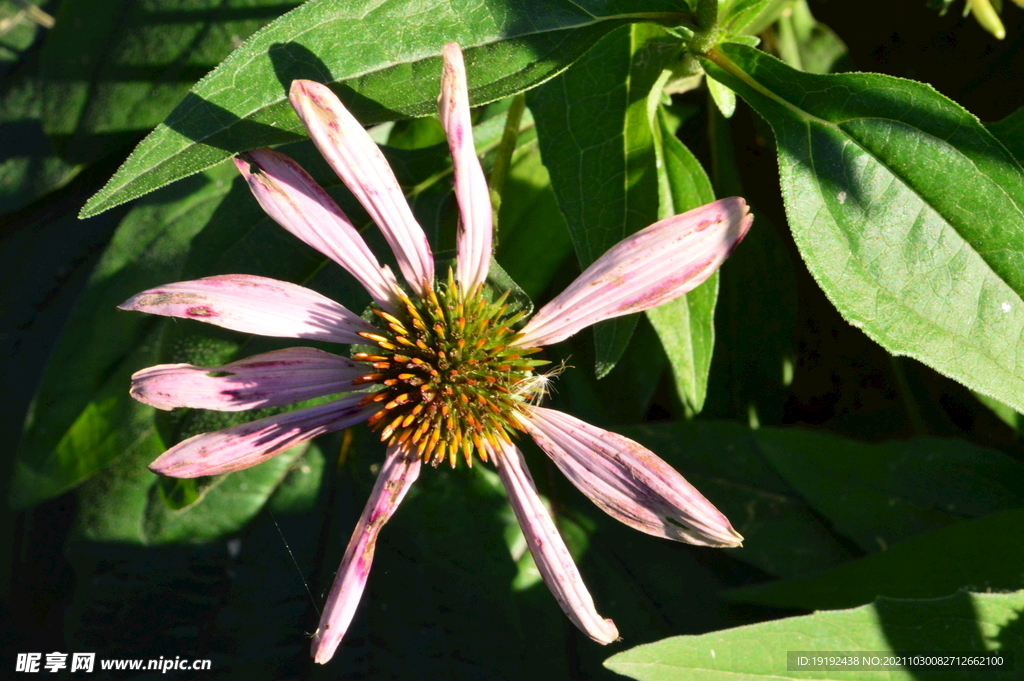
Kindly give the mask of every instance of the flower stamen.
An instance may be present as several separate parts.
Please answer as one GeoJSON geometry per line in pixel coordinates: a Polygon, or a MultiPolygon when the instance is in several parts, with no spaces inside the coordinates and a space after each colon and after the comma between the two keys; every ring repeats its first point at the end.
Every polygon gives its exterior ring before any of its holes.
{"type": "Polygon", "coordinates": [[[522,311],[509,312],[508,291],[491,301],[480,284],[465,295],[450,272],[446,281],[427,288],[422,299],[399,294],[400,306],[392,313],[373,305],[372,312],[380,321],[375,332],[360,332],[362,337],[378,346],[379,351],[353,353],[353,359],[369,364],[374,370],[356,380],[360,384],[373,383],[384,387],[364,400],[367,404],[383,402],[383,409],[370,420],[370,427],[379,432],[383,441],[415,451],[423,461],[436,466],[446,460],[455,467],[460,453],[471,467],[474,450],[486,461],[485,443],[510,442],[510,432],[523,429],[515,415],[523,405],[537,401],[535,367],[547,362],[526,358],[540,349],[511,346],[516,333],[512,328],[524,315],[522,311]]]}

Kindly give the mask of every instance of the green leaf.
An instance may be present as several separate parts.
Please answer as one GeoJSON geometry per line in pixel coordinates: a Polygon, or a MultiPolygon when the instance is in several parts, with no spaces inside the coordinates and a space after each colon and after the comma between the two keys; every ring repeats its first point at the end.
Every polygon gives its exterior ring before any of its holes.
{"type": "Polygon", "coordinates": [[[148,543],[200,541],[217,539],[238,532],[261,510],[277,487],[281,484],[300,458],[314,445],[305,443],[273,457],[258,465],[226,476],[195,503],[183,509],[171,509],[155,490],[151,489],[144,520],[144,530],[148,543]]]}
{"type": "Polygon", "coordinates": [[[193,503],[182,508],[172,508],[167,503],[159,483],[164,481],[146,468],[167,446],[151,427],[142,443],[131,451],[125,452],[111,465],[82,484],[77,491],[79,505],[72,536],[74,541],[100,541],[147,545],[178,542],[210,541],[237,533],[257,514],[307,450],[316,451],[316,446],[308,443],[295,447],[251,468],[216,478],[193,503]]]}
{"type": "Polygon", "coordinates": [[[731,89],[717,81],[709,79],[706,82],[713,101],[721,114],[726,118],[730,118],[735,111],[736,105],[736,98],[735,94],[731,89]]]}
{"type": "Polygon", "coordinates": [[[56,156],[39,120],[44,104],[45,83],[38,77],[38,55],[33,52],[26,56],[10,73],[4,74],[0,95],[0,135],[5,140],[3,153],[0,157],[0,214],[20,209],[41,196],[67,183],[79,172],[80,166],[64,161],[56,156]]]}
{"type": "Polygon", "coordinates": [[[62,157],[74,163],[88,163],[134,141],[142,133],[159,124],[189,90],[191,86],[229,54],[244,39],[271,20],[300,4],[294,0],[228,0],[221,2],[186,0],[157,0],[143,4],[109,0],[63,0],[42,54],[41,75],[45,82],[42,120],[45,131],[57,145],[62,157]]]}
{"type": "Polygon", "coordinates": [[[778,143],[781,177],[789,221],[797,244],[813,276],[845,318],[894,354],[912,356],[971,388],[1024,410],[1024,366],[1018,364],[1020,331],[1024,321],[1024,170],[975,118],[925,84],[874,74],[817,75],[802,73],[748,47],[724,43],[704,62],[708,73],[736,90],[772,125],[778,143]]]}
{"type": "Polygon", "coordinates": [[[811,651],[827,655],[836,651],[877,655],[906,653],[979,652],[998,650],[1017,661],[1024,650],[1024,640],[1017,620],[1024,605],[1024,591],[1010,594],[958,594],[944,598],[921,600],[879,598],[874,604],[851,609],[789,618],[696,636],[680,636],[633,648],[609,658],[604,664],[614,671],[641,681],[670,681],[688,679],[703,681],[754,681],[764,679],[840,679],[862,681],[884,678],[890,681],[912,681],[920,679],[1013,679],[1017,674],[1010,669],[958,667],[907,668],[898,665],[877,670],[839,669],[828,672],[787,670],[787,651],[811,651]]]}
{"type": "MultiPolygon", "coordinates": [[[[237,527],[220,541],[142,544],[136,539],[119,540],[116,535],[94,540],[77,533],[67,545],[67,555],[75,569],[76,586],[64,625],[69,648],[75,649],[101,648],[112,655],[139,656],[155,659],[172,647],[182,656],[199,657],[209,644],[209,622],[216,621],[216,667],[222,675],[251,679],[284,678],[309,665],[308,643],[301,636],[315,621],[314,600],[306,587],[319,564],[324,517],[321,509],[317,509],[324,459],[314,444],[297,460],[262,508],[268,509],[243,528],[237,527]]],[[[239,508],[226,509],[227,516],[197,507],[176,515],[179,519],[205,520],[228,531],[227,517],[249,505],[256,493],[250,487],[233,498],[239,508]]],[[[109,476],[107,470],[80,488],[81,509],[103,513],[104,490],[93,486],[109,476]],[[95,499],[85,493],[95,491],[95,499]]],[[[120,505],[123,489],[108,488],[106,505],[120,505]]],[[[125,509],[137,528],[145,508],[141,506],[125,509]]],[[[139,480],[140,499],[146,500],[145,481],[139,480]]],[[[135,468],[153,478],[141,463],[135,468]]],[[[104,513],[109,519],[117,509],[111,508],[104,513]]],[[[249,469],[256,472],[266,464],[249,469]]]]}
{"type": "Polygon", "coordinates": [[[834,68],[848,55],[848,49],[841,39],[829,28],[814,19],[805,0],[797,0],[791,4],[791,11],[782,14],[778,20],[778,50],[782,59],[794,68],[811,73],[829,73],[835,70],[849,70],[834,68]]]}
{"type": "Polygon", "coordinates": [[[572,245],[565,221],[559,212],[547,170],[542,163],[535,142],[518,158],[514,158],[503,192],[498,223],[497,243],[495,259],[522,288],[530,298],[537,299],[550,287],[552,280],[572,253],[572,245]]]}
{"type": "Polygon", "coordinates": [[[721,510],[744,537],[743,548],[728,550],[729,555],[754,565],[771,574],[792,575],[832,565],[853,557],[821,520],[810,505],[774,471],[751,430],[736,423],[693,421],[655,423],[616,430],[649,448],[673,466],[721,510]]]}
{"type": "Polygon", "coordinates": [[[965,588],[972,590],[1015,590],[1024,587],[1020,566],[1024,560],[1024,510],[1015,510],[998,513],[981,519],[960,522],[900,543],[881,552],[810,575],[767,584],[731,589],[722,593],[729,600],[767,605],[811,609],[830,609],[850,607],[870,602],[878,596],[905,598],[936,598],[965,588]]]}
{"type": "MultiPolygon", "coordinates": [[[[712,364],[705,414],[712,417],[738,419],[754,426],[781,423],[789,384],[793,369],[793,341],[797,320],[797,282],[794,263],[780,233],[754,205],[755,225],[720,270],[721,281],[715,319],[715,360],[712,364]]],[[[742,196],[747,195],[740,181],[729,121],[709,106],[708,128],[715,188],[720,196],[742,196]]]]}
{"type": "Polygon", "coordinates": [[[0,37],[0,77],[4,76],[22,57],[35,40],[38,33],[42,27],[38,21],[46,21],[45,15],[39,15],[36,9],[39,5],[44,4],[44,0],[33,0],[27,3],[6,2],[0,5],[0,23],[3,27],[0,37]],[[36,14],[36,20],[31,16],[36,14]]]}
{"type": "Polygon", "coordinates": [[[760,449],[781,477],[838,530],[868,552],[883,550],[910,537],[969,518],[979,518],[996,512],[1019,508],[1024,502],[1024,465],[999,452],[952,439],[923,438],[870,445],[826,433],[767,427],[755,432],[760,449]]]}
{"type": "Polygon", "coordinates": [[[216,213],[236,173],[225,165],[165,191],[134,207],[125,217],[93,273],[64,334],[53,353],[29,413],[18,452],[10,502],[17,507],[25,507],[61,493],[90,476],[126,450],[142,445],[152,430],[152,408],[134,402],[127,393],[131,373],[157,360],[158,319],[118,311],[115,306],[147,287],[179,278],[191,241],[216,213]]]}
{"type": "MultiPolygon", "coordinates": [[[[678,395],[690,412],[698,413],[702,410],[706,396],[713,348],[715,342],[714,313],[718,295],[719,275],[717,271],[699,287],[675,300],[646,312],[648,318],[659,336],[671,365],[678,395]]],[[[714,195],[710,181],[699,162],[674,134],[663,109],[658,109],[655,150],[658,154],[659,200],[659,220],[714,201],[714,195]]]]}
{"type": "Polygon", "coordinates": [[[769,27],[787,7],[792,0],[733,0],[729,2],[721,2],[719,11],[720,23],[728,36],[744,35],[757,35],[769,27]]]}
{"type": "MultiPolygon", "coordinates": [[[[485,677],[497,665],[503,677],[528,678],[527,669],[534,665],[546,667],[564,665],[564,616],[542,582],[522,591],[513,588],[517,576],[516,561],[522,554],[512,555],[505,536],[516,523],[497,477],[488,465],[475,465],[473,470],[425,469],[381,534],[370,579],[360,608],[345,638],[346,654],[337,656],[329,673],[343,678],[372,676],[399,677],[413,669],[425,679],[485,677]],[[525,606],[528,594],[541,602],[539,611],[525,606]],[[488,622],[488,633],[482,637],[474,622],[488,622]],[[405,651],[399,656],[389,654],[397,645],[405,651]],[[528,656],[521,654],[525,648],[534,652],[528,656]]],[[[314,582],[314,592],[326,593],[380,464],[384,446],[364,428],[356,428],[356,444],[341,473],[335,515],[325,533],[327,539],[319,585],[314,582]]]]}
{"type": "Polygon", "coordinates": [[[1021,415],[1015,410],[999,401],[976,392],[975,391],[974,396],[1012,429],[1019,434],[1022,426],[1021,415]]]}
{"type": "Polygon", "coordinates": [[[287,90],[293,79],[311,79],[330,84],[364,124],[436,113],[443,44],[454,41],[462,44],[469,67],[470,102],[477,106],[529,88],[563,70],[605,34],[623,24],[640,19],[677,22],[689,15],[669,0],[574,3],[568,0],[550,0],[504,6],[499,11],[464,0],[439,5],[421,0],[360,0],[339,5],[335,0],[311,0],[260,31],[203,79],[138,148],[105,188],[89,201],[81,215],[91,215],[211,166],[240,151],[299,139],[304,133],[287,100],[287,90]]]}
{"type": "MultiPolygon", "coordinates": [[[[584,269],[618,241],[656,221],[658,214],[658,183],[653,135],[650,121],[649,94],[678,49],[678,41],[653,25],[637,25],[617,30],[605,38],[570,70],[528,94],[528,102],[536,121],[542,157],[548,169],[559,206],[569,228],[580,264],[584,269]]],[[[613,368],[627,346],[636,323],[635,315],[600,323],[594,327],[597,376],[602,377],[613,368]]]]}
{"type": "Polygon", "coordinates": [[[986,124],[988,129],[1013,155],[1019,163],[1024,164],[1024,106],[1000,121],[986,124]]]}

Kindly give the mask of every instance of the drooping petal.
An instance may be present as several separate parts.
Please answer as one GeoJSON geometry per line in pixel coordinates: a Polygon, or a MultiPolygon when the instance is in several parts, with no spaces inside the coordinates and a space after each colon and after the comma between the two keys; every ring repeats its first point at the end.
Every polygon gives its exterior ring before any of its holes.
{"type": "Polygon", "coordinates": [[[270,457],[314,437],[359,423],[380,409],[379,405],[358,406],[364,395],[359,393],[327,403],[261,419],[222,430],[198,435],[184,441],[168,450],[154,461],[149,467],[153,472],[173,477],[188,478],[220,474],[244,469],[260,463],[270,457]]]}
{"type": "Polygon", "coordinates": [[[457,279],[463,291],[467,293],[486,280],[491,257],[492,239],[492,208],[487,184],[474,145],[468,97],[468,90],[463,57],[459,44],[451,43],[445,46],[443,53],[444,62],[440,103],[440,119],[444,127],[453,161],[455,190],[461,217],[457,243],[457,279]]]}
{"type": "Polygon", "coordinates": [[[519,420],[567,478],[599,507],[613,517],[631,527],[652,535],[703,546],[726,547],[740,546],[742,539],[723,514],[667,463],[639,444],[620,435],[593,426],[561,412],[530,405],[519,420]]]}
{"type": "Polygon", "coordinates": [[[318,293],[298,285],[251,275],[221,275],[196,280],[169,284],[139,293],[120,305],[120,309],[198,320],[241,332],[274,337],[290,337],[349,344],[365,342],[358,332],[374,332],[374,328],[343,306],[318,293]]]}
{"type": "Polygon", "coordinates": [[[311,81],[294,80],[290,90],[290,101],[323,156],[381,229],[395,254],[400,268],[409,285],[422,296],[426,286],[433,283],[434,265],[431,251],[424,232],[416,220],[392,171],[380,150],[357,120],[352,116],[328,87],[311,81]]]}
{"type": "Polygon", "coordinates": [[[608,644],[618,639],[618,631],[612,620],[600,616],[575,564],[550,515],[542,503],[522,455],[515,446],[502,442],[503,449],[491,452],[512,506],[539,571],[563,611],[578,628],[599,643],[608,644]]]}
{"type": "Polygon", "coordinates": [[[354,276],[381,307],[393,312],[397,283],[389,267],[380,265],[361,236],[332,198],[296,162],[280,153],[264,148],[241,154],[233,160],[263,209],[278,223],[298,238],[341,265],[354,276]]]}
{"type": "Polygon", "coordinates": [[[533,348],[558,342],[597,322],[661,305],[698,286],[720,266],[747,232],[753,219],[743,198],[734,197],[720,200],[656,223],[619,242],[592,264],[562,293],[542,308],[526,325],[516,344],[533,348]]]}
{"type": "Polygon", "coordinates": [[[132,377],[131,395],[139,401],[164,410],[185,407],[225,411],[237,411],[286,405],[354,389],[351,381],[366,374],[366,366],[314,348],[296,347],[257,355],[221,366],[203,367],[187,364],[158,365],[138,371],[132,377]]]}
{"type": "Polygon", "coordinates": [[[332,658],[351,622],[364,590],[372,562],[379,532],[395,511],[420,472],[421,462],[417,455],[392,448],[388,453],[363,512],[357,523],[334,581],[317,630],[312,640],[312,654],[315,662],[325,664],[332,658]]]}

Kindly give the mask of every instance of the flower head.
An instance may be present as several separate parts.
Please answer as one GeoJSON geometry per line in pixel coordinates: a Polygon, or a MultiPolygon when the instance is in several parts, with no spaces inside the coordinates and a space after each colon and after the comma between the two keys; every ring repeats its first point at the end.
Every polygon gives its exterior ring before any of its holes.
{"type": "Polygon", "coordinates": [[[506,293],[492,293],[486,285],[491,254],[491,207],[485,179],[473,146],[465,71],[458,45],[445,46],[440,115],[454,162],[455,192],[461,215],[455,269],[438,278],[428,243],[379,148],[327,87],[309,81],[294,81],[290,100],[322,154],[379,226],[395,254],[405,286],[386,265],[382,267],[341,209],[295,161],[267,148],[241,154],[234,161],[264,210],[287,230],[343,267],[363,285],[373,300],[374,325],[326,297],[301,286],[249,275],[225,275],[166,285],[135,295],[120,308],[198,320],[247,333],[372,346],[348,359],[304,346],[267,353],[215,368],[178,364],[147,368],[133,375],[132,396],[161,409],[188,407],[232,411],[284,405],[341,393],[335,400],[187,439],[165,452],[150,466],[154,472],[177,477],[214,475],[247,468],[310,438],[366,421],[388,446],[385,460],[336,577],[312,644],[315,661],[324,663],[332,657],[350,623],[364,589],[379,534],[426,463],[489,461],[500,475],[541,575],[570,619],[591,638],[606,645],[619,637],[613,622],[600,616],[558,531],[542,503],[513,437],[528,432],[572,483],[612,517],[647,534],[707,546],[738,546],[742,539],[725,517],[674,469],[639,444],[538,404],[553,373],[538,373],[537,351],[597,322],[654,307],[693,289],[716,270],[749,229],[752,219],[742,198],[723,199],[654,224],[618,243],[583,272],[575,282],[526,322],[506,304],[506,293]]]}

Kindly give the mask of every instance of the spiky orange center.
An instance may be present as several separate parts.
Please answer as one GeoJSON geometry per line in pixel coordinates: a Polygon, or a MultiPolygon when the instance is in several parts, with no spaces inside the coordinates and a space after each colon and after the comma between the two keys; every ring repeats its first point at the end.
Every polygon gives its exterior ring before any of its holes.
{"type": "Polygon", "coordinates": [[[414,451],[425,461],[436,465],[447,459],[454,468],[460,451],[468,466],[472,466],[474,452],[486,462],[488,445],[495,448],[499,440],[510,441],[511,431],[521,429],[513,415],[536,395],[539,384],[533,368],[548,362],[527,358],[540,348],[520,348],[513,344],[517,332],[512,328],[523,316],[523,312],[510,313],[506,293],[492,302],[481,287],[464,296],[450,273],[447,281],[429,289],[422,299],[401,296],[404,309],[393,315],[373,306],[372,311],[380,319],[379,332],[359,334],[380,348],[372,353],[358,352],[352,358],[371,365],[374,370],[356,381],[380,385],[380,389],[368,394],[363,403],[380,403],[383,407],[367,421],[372,429],[381,433],[381,441],[414,451]]]}

